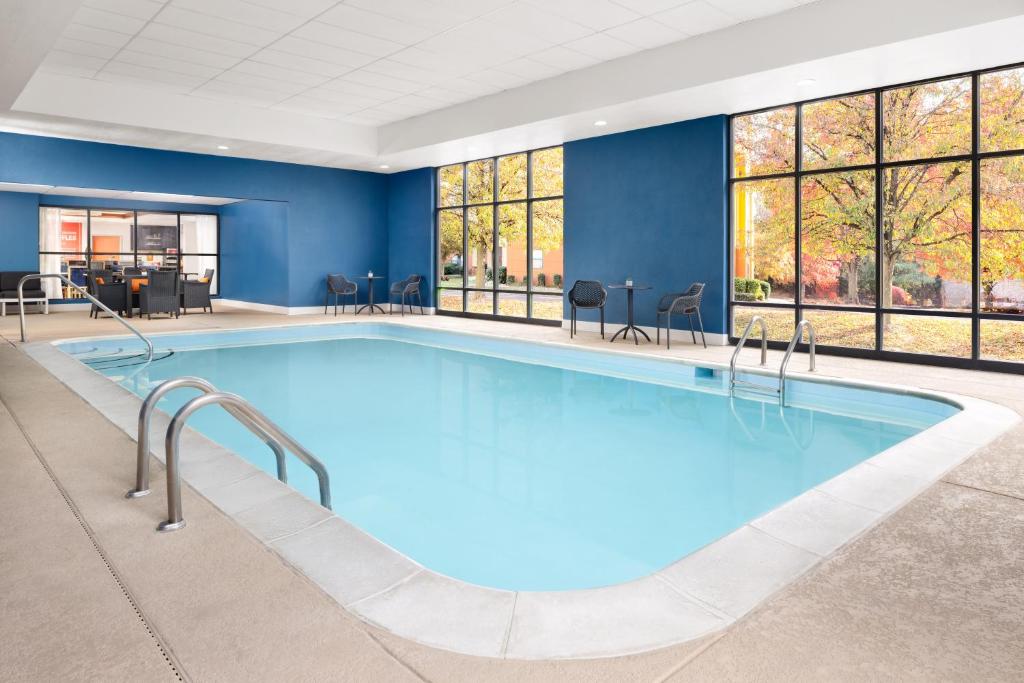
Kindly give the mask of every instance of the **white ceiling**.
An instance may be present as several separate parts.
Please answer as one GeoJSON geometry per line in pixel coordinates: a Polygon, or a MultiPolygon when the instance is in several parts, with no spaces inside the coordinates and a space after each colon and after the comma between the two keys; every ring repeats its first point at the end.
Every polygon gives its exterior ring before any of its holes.
{"type": "Polygon", "coordinates": [[[40,72],[116,83],[303,114],[371,126],[389,123],[788,9],[814,0],[344,0],[85,0],[39,67],[40,72]]]}
{"type": "Polygon", "coordinates": [[[389,172],[550,145],[581,138],[708,115],[726,113],[1024,60],[1024,0],[603,0],[76,0],[0,0],[0,130],[220,155],[389,172]],[[796,84],[810,75],[818,82],[808,88],[796,84]]]}
{"type": "Polygon", "coordinates": [[[235,203],[242,200],[228,198],[148,192],[112,190],[106,189],[0,182],[0,192],[19,192],[58,196],[119,199],[141,201],[219,206],[235,203]]]}

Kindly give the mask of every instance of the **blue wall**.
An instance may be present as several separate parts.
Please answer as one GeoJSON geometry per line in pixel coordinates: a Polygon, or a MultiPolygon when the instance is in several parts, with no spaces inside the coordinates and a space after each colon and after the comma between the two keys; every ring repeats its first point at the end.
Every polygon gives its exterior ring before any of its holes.
{"type": "MultiPolygon", "coordinates": [[[[187,194],[287,202],[286,294],[283,300],[275,290],[272,302],[254,273],[223,287],[223,297],[294,306],[322,304],[324,273],[337,271],[355,273],[371,268],[384,274],[388,271],[387,177],[381,174],[130,147],[7,133],[0,133],[0,181],[65,186],[187,194]]],[[[14,245],[16,251],[2,257],[9,267],[37,269],[38,219],[34,216],[26,226],[25,199],[4,201],[4,206],[13,201],[12,219],[0,218],[0,240],[14,245]]],[[[265,255],[276,242],[277,225],[268,225],[268,234],[255,233],[253,249],[265,255]]]]}
{"type": "Polygon", "coordinates": [[[37,271],[39,267],[38,247],[39,239],[38,195],[29,193],[0,192],[0,271],[11,270],[37,271]]]}
{"type": "Polygon", "coordinates": [[[424,306],[433,306],[434,292],[433,256],[435,251],[433,207],[434,203],[434,169],[425,168],[390,175],[388,185],[388,219],[389,265],[391,280],[397,280],[412,274],[424,275],[421,291],[424,306]]]}
{"type": "MultiPolygon", "coordinates": [[[[244,300],[287,307],[289,294],[289,203],[255,200],[250,200],[220,207],[220,290],[225,298],[240,298],[235,292],[245,292],[244,300]]],[[[323,288],[321,284],[320,295],[322,304],[323,288]]]]}
{"type": "MultiPolygon", "coordinates": [[[[664,293],[683,290],[696,280],[707,283],[702,311],[706,332],[726,332],[726,225],[727,187],[726,164],[728,126],[726,116],[716,116],[566,143],[564,147],[565,169],[565,268],[567,288],[577,279],[595,279],[606,283],[621,282],[628,276],[638,283],[653,285],[653,290],[636,293],[637,324],[654,326],[656,301],[664,293]]],[[[620,323],[626,320],[626,296],[623,291],[609,290],[606,319],[620,323]]],[[[583,311],[579,319],[598,320],[597,311],[583,311]]],[[[686,328],[685,318],[675,326],[686,328]]]]}

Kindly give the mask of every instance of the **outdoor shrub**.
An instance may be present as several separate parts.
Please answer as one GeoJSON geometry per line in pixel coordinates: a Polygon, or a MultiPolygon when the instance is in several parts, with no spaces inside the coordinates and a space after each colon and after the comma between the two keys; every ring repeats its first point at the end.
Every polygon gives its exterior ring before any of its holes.
{"type": "Polygon", "coordinates": [[[546,277],[545,273],[538,273],[536,280],[537,285],[542,287],[547,286],[546,277]]]}
{"type": "Polygon", "coordinates": [[[554,287],[560,287],[562,284],[562,276],[559,274],[554,274],[552,278],[553,282],[554,287]]]}
{"type": "Polygon", "coordinates": [[[516,276],[514,275],[507,275],[507,279],[506,280],[507,284],[515,284],[516,282],[516,276]]]}
{"type": "Polygon", "coordinates": [[[907,291],[900,287],[893,285],[892,288],[892,304],[899,306],[907,306],[913,304],[913,298],[907,291]]]}
{"type": "Polygon", "coordinates": [[[770,295],[771,289],[771,285],[765,281],[749,278],[734,278],[734,291],[736,300],[741,301],[762,301],[770,295]]]}
{"type": "Polygon", "coordinates": [[[507,280],[507,267],[501,266],[499,269],[499,282],[502,284],[506,284],[507,280]]]}
{"type": "Polygon", "coordinates": [[[444,275],[461,275],[463,271],[461,264],[447,263],[444,266],[444,275]]]}

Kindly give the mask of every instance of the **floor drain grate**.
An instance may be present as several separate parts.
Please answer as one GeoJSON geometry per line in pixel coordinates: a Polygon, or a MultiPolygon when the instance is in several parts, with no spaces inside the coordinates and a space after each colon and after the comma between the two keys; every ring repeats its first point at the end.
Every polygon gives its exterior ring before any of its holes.
{"type": "Polygon", "coordinates": [[[141,610],[138,604],[120,577],[117,571],[111,564],[106,554],[98,542],[93,532],[81,515],[77,507],[61,484],[18,418],[1,397],[0,403],[4,406],[61,496],[70,511],[74,516],[114,581],[150,637],[154,642],[173,674],[180,681],[188,680],[181,666],[172,657],[162,641],[141,610]]]}

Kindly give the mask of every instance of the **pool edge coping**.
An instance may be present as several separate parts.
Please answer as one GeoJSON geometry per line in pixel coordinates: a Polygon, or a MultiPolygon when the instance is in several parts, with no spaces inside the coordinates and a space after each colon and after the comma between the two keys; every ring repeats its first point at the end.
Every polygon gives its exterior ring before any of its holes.
{"type": "MultiPolygon", "coordinates": [[[[183,436],[182,469],[185,482],[359,618],[404,638],[439,648],[470,655],[517,659],[570,659],[623,656],[683,643],[726,628],[843,547],[885,519],[1022,419],[1014,410],[988,400],[903,386],[792,373],[793,378],[914,395],[955,405],[961,411],[841,473],[651,575],[606,587],[566,591],[509,591],[478,586],[434,572],[302,496],[232,452],[187,427],[183,436]]],[[[135,440],[142,399],[56,347],[67,339],[23,344],[23,351],[135,440]]],[[[719,369],[726,365],[612,349],[614,353],[719,369]]],[[[373,322],[480,337],[507,339],[499,336],[383,321],[329,321],[338,324],[373,322]]],[[[517,340],[579,350],[606,352],[550,340],[517,340]]],[[[157,409],[152,428],[165,430],[169,417],[157,409]]],[[[267,327],[195,331],[209,334],[267,327]]],[[[162,463],[163,453],[151,452],[162,463]]]]}

